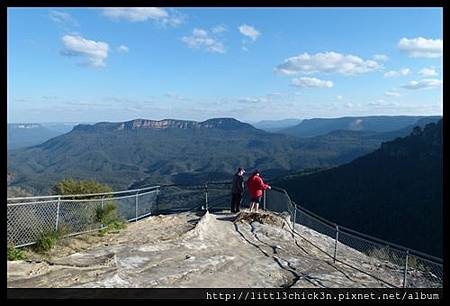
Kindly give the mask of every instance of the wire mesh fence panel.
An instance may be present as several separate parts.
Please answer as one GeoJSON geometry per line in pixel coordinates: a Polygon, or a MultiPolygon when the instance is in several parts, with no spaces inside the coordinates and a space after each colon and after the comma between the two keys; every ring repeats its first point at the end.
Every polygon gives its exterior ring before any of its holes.
{"type": "Polygon", "coordinates": [[[53,201],[43,201],[24,204],[8,205],[7,208],[7,241],[15,246],[21,246],[33,243],[44,233],[56,230],[57,212],[58,201],[51,200],[53,201]]]}
{"type": "Polygon", "coordinates": [[[140,194],[139,193],[138,206],[138,218],[141,218],[147,216],[151,214],[158,197],[158,190],[148,192],[140,194]]]}
{"type": "Polygon", "coordinates": [[[307,227],[319,233],[327,236],[333,239],[335,239],[336,235],[336,227],[330,224],[324,222],[299,209],[296,209],[296,214],[295,212],[296,219],[296,223],[307,227]]]}
{"type": "Polygon", "coordinates": [[[60,203],[58,218],[58,229],[63,231],[66,234],[83,232],[92,230],[100,228],[101,224],[97,220],[97,210],[101,205],[101,199],[96,200],[61,200],[60,203]]]}
{"type": "MultiPolygon", "coordinates": [[[[231,183],[211,183],[207,185],[185,186],[175,185],[126,191],[99,195],[77,195],[65,198],[47,197],[43,200],[36,197],[8,199],[7,212],[7,241],[18,247],[35,243],[43,234],[64,228],[66,235],[84,232],[101,228],[98,218],[98,209],[113,204],[117,209],[117,215],[125,220],[132,221],[153,214],[182,211],[209,209],[214,210],[231,209],[231,183]]],[[[295,204],[284,189],[275,187],[266,191],[261,200],[260,208],[279,213],[288,212],[295,223],[296,232],[303,237],[319,241],[321,249],[339,262],[353,267],[357,270],[377,279],[385,285],[382,286],[419,288],[442,287],[443,279],[443,271],[442,260],[416,251],[407,251],[403,247],[342,227],[337,231],[336,225],[295,204]]],[[[250,196],[248,190],[244,189],[240,208],[250,207],[250,196]]]]}
{"type": "Polygon", "coordinates": [[[266,210],[267,210],[280,213],[287,212],[291,213],[292,212],[292,208],[290,204],[290,200],[288,196],[284,192],[277,190],[271,189],[269,190],[265,190],[265,191],[261,200],[261,202],[260,207],[264,208],[264,203],[265,205],[266,210]]]}
{"type": "Polygon", "coordinates": [[[155,207],[155,213],[159,213],[181,211],[185,211],[199,209],[205,209],[206,205],[206,199],[205,186],[162,186],[159,194],[157,203],[155,207]]]}
{"type": "Polygon", "coordinates": [[[314,232],[324,235],[326,237],[318,237],[317,241],[320,242],[320,246],[321,250],[325,252],[330,256],[334,256],[336,233],[336,228],[317,219],[301,210],[294,208],[296,210],[295,214],[295,223],[304,227],[301,231],[296,226],[296,231],[303,237],[307,239],[314,240],[316,234],[314,232]]]}
{"type": "Polygon", "coordinates": [[[207,189],[208,193],[208,207],[210,211],[223,210],[231,210],[231,200],[232,196],[231,187],[231,183],[215,183],[213,184],[209,184],[207,189]]]}
{"type": "Polygon", "coordinates": [[[406,279],[406,287],[411,288],[442,288],[443,284],[443,265],[426,259],[421,257],[409,254],[408,259],[408,267],[406,279]]]}
{"type": "Polygon", "coordinates": [[[134,195],[130,195],[124,197],[105,199],[105,203],[112,203],[117,206],[118,216],[123,219],[129,221],[136,220],[136,196],[134,195]]]}
{"type": "Polygon", "coordinates": [[[365,239],[343,231],[339,231],[339,240],[337,254],[336,258],[365,272],[385,282],[393,287],[403,287],[404,270],[406,257],[406,252],[392,247],[385,244],[379,243],[365,239]]]}

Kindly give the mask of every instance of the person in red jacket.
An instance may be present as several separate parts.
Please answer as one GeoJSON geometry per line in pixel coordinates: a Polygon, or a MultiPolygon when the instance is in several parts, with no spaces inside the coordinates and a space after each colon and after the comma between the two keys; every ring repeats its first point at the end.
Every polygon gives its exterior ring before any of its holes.
{"type": "Polygon", "coordinates": [[[248,188],[251,200],[250,212],[252,212],[253,208],[255,208],[255,211],[258,212],[260,201],[263,194],[263,190],[270,189],[272,188],[269,185],[265,184],[260,176],[260,174],[259,170],[254,170],[251,176],[248,178],[247,183],[247,188],[248,188]]]}

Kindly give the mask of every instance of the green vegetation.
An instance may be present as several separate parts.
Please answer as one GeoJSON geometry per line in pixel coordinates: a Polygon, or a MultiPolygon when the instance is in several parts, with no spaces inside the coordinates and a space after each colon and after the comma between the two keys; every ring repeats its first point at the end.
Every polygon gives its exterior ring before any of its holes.
{"type": "Polygon", "coordinates": [[[375,248],[368,250],[370,251],[364,252],[370,257],[371,257],[384,261],[389,261],[395,264],[399,264],[399,258],[387,247],[383,247],[385,248],[375,248]]]}
{"type": "MultiPolygon", "coordinates": [[[[389,249],[389,247],[385,247],[383,248],[374,248],[366,252],[365,253],[369,256],[383,261],[387,261],[402,267],[405,265],[406,252],[399,253],[399,251],[395,252],[389,249]]],[[[408,269],[413,270],[418,270],[424,272],[431,272],[432,270],[430,266],[426,264],[415,256],[409,254],[408,259],[408,269]]]]}
{"type": "Polygon", "coordinates": [[[442,198],[442,186],[443,174],[442,119],[437,123],[430,123],[423,128],[416,128],[410,136],[383,143],[379,149],[344,165],[308,175],[276,180],[273,185],[287,189],[295,202],[300,203],[306,208],[331,221],[364,233],[442,258],[443,237],[442,198]]]}
{"type": "Polygon", "coordinates": [[[126,224],[124,220],[119,217],[117,213],[117,205],[114,203],[108,203],[102,207],[97,207],[96,212],[96,221],[103,225],[103,228],[99,232],[102,236],[109,232],[118,231],[118,230],[126,228],[126,224]]]}
{"type": "Polygon", "coordinates": [[[431,266],[430,265],[426,265],[423,261],[420,261],[417,257],[413,256],[410,255],[408,258],[408,266],[410,269],[423,271],[424,272],[432,272],[431,266]]]}
{"type": "MultiPolygon", "coordinates": [[[[112,192],[112,188],[108,185],[99,183],[94,180],[81,180],[77,181],[72,178],[66,178],[56,184],[53,188],[53,193],[59,195],[84,194],[103,193],[112,192]]],[[[83,199],[78,197],[75,199],[83,199]]],[[[89,198],[95,198],[94,196],[89,198]]]]}
{"type": "MultiPolygon", "coordinates": [[[[8,170],[16,174],[16,180],[11,184],[29,188],[39,195],[51,191],[51,186],[63,179],[70,173],[71,178],[86,179],[94,178],[99,182],[107,184],[116,189],[127,189],[132,182],[136,182],[133,188],[140,185],[173,183],[186,184],[201,184],[207,181],[230,179],[237,167],[242,166],[248,169],[257,168],[263,171],[265,178],[269,179],[286,174],[290,171],[318,167],[329,167],[348,162],[357,157],[377,149],[385,138],[357,131],[341,131],[327,135],[301,139],[292,136],[269,133],[234,120],[227,129],[222,125],[209,128],[169,128],[165,129],[133,128],[118,129],[119,124],[99,124],[92,126],[77,126],[71,132],[52,139],[38,146],[11,151],[8,156],[8,170]]],[[[68,188],[73,193],[83,192],[82,188],[76,188],[69,181],[55,193],[61,193],[68,188]]]]}
{"type": "Polygon", "coordinates": [[[62,226],[56,231],[49,231],[42,234],[40,236],[36,242],[32,247],[34,251],[41,254],[45,254],[49,251],[55,246],[57,242],[68,234],[67,229],[66,227],[62,226]]]}
{"type": "Polygon", "coordinates": [[[23,249],[15,248],[14,245],[10,244],[8,244],[7,247],[7,260],[11,261],[20,260],[25,260],[27,259],[25,251],[23,249]]]}
{"type": "Polygon", "coordinates": [[[382,133],[388,133],[394,131],[402,131],[406,134],[397,136],[407,136],[414,125],[424,125],[431,122],[436,122],[443,117],[437,116],[364,116],[362,117],[321,118],[306,119],[294,126],[278,131],[280,133],[300,137],[309,137],[323,135],[339,130],[364,131],[382,133]]]}

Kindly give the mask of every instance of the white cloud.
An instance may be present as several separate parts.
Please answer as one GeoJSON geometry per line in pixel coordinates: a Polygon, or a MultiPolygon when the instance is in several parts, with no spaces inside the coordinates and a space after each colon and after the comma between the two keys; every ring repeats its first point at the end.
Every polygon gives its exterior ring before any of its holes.
{"type": "Polygon", "coordinates": [[[302,88],[329,88],[333,87],[333,82],[324,80],[322,80],[315,78],[303,77],[301,78],[292,80],[291,85],[302,88]]]}
{"type": "Polygon", "coordinates": [[[357,56],[351,55],[346,55],[334,52],[328,52],[324,53],[319,53],[311,55],[306,53],[286,59],[282,64],[278,65],[275,69],[276,72],[286,75],[293,75],[301,73],[307,74],[320,73],[337,73],[345,75],[353,75],[365,73],[380,69],[381,65],[372,60],[364,60],[357,56]]]}
{"type": "Polygon", "coordinates": [[[368,105],[372,107],[383,108],[391,108],[397,106],[398,106],[398,102],[394,101],[390,101],[388,102],[382,99],[377,99],[379,100],[373,101],[368,103],[368,105]]]}
{"type": "Polygon", "coordinates": [[[347,108],[353,108],[354,104],[350,102],[348,102],[343,105],[347,108]]]}
{"type": "Polygon", "coordinates": [[[442,86],[443,83],[442,80],[436,79],[423,79],[419,81],[412,81],[407,84],[406,84],[401,87],[408,89],[414,89],[412,90],[419,89],[425,89],[436,88],[442,86]]]}
{"type": "Polygon", "coordinates": [[[252,39],[254,41],[262,34],[253,27],[245,24],[238,27],[238,28],[241,34],[252,39]]]}
{"type": "Polygon", "coordinates": [[[213,37],[211,37],[207,31],[203,29],[195,28],[192,32],[192,36],[185,36],[181,38],[181,41],[191,48],[196,49],[202,49],[208,52],[213,53],[225,53],[226,51],[223,43],[213,37]]]}
{"type": "Polygon", "coordinates": [[[78,26],[78,22],[68,13],[59,11],[54,11],[54,10],[49,13],[49,18],[53,21],[60,24],[65,24],[69,25],[78,26]]]}
{"type": "Polygon", "coordinates": [[[104,62],[108,55],[109,49],[109,45],[105,42],[89,40],[80,36],[66,35],[62,37],[62,41],[65,48],[61,53],[62,55],[71,56],[80,56],[85,57],[87,61],[81,64],[87,65],[93,67],[105,67],[105,62],[104,62]]]}
{"type": "Polygon", "coordinates": [[[419,71],[419,75],[423,76],[424,77],[430,77],[437,76],[438,74],[434,68],[432,67],[430,68],[424,68],[419,71]]]}
{"type": "Polygon", "coordinates": [[[404,68],[397,71],[392,70],[384,74],[384,77],[390,78],[395,77],[404,76],[409,75],[411,71],[410,70],[409,68],[404,68]]]}
{"type": "Polygon", "coordinates": [[[256,98],[249,97],[239,98],[238,101],[240,103],[249,104],[266,103],[268,101],[267,98],[261,97],[254,97],[256,98]]]}
{"type": "Polygon", "coordinates": [[[219,34],[217,33],[222,33],[227,31],[227,29],[225,25],[219,25],[215,27],[214,27],[211,29],[212,33],[219,34]]]}
{"type": "Polygon", "coordinates": [[[407,53],[409,57],[418,58],[416,57],[434,58],[441,57],[443,52],[443,40],[439,39],[427,39],[422,37],[414,38],[413,39],[403,38],[398,42],[398,48],[402,51],[407,53]]]}
{"type": "Polygon", "coordinates": [[[167,9],[155,7],[112,7],[110,8],[102,8],[102,14],[112,20],[123,20],[131,22],[137,22],[156,21],[165,24],[175,26],[181,24],[184,20],[184,16],[173,10],[171,14],[167,9]]]}
{"type": "Polygon", "coordinates": [[[338,95],[337,94],[336,99],[340,101],[343,100],[343,96],[342,95],[338,95]]]}
{"type": "Polygon", "coordinates": [[[186,101],[190,101],[191,99],[187,97],[185,97],[176,93],[172,92],[167,92],[167,93],[163,95],[168,98],[173,100],[186,101]]]}
{"type": "Polygon", "coordinates": [[[127,53],[129,52],[129,48],[128,47],[124,45],[119,45],[121,46],[117,47],[117,51],[120,53],[127,53]]]}
{"type": "Polygon", "coordinates": [[[385,92],[384,95],[391,97],[400,97],[401,95],[400,93],[394,90],[389,90],[385,92]]]}
{"type": "Polygon", "coordinates": [[[388,59],[389,59],[387,55],[381,54],[375,54],[373,57],[374,60],[377,61],[388,61],[388,59]]]}

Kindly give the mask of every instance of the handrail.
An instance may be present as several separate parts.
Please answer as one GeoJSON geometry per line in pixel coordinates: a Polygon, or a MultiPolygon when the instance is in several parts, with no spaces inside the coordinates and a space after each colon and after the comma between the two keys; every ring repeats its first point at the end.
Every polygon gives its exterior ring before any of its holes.
{"type": "Polygon", "coordinates": [[[127,193],[135,192],[139,192],[143,190],[153,189],[157,189],[161,187],[158,185],[154,186],[136,189],[128,190],[113,192],[95,193],[87,194],[80,194],[62,195],[40,196],[23,197],[7,198],[7,201],[25,200],[40,199],[48,199],[61,198],[61,199],[69,197],[79,197],[90,196],[109,195],[127,193]]]}
{"type": "Polygon", "coordinates": [[[351,229],[343,226],[338,226],[342,233],[343,232],[347,231],[348,233],[347,234],[353,236],[357,238],[367,240],[365,241],[373,242],[391,247],[400,251],[409,251],[409,253],[414,253],[420,256],[428,257],[429,259],[437,261],[441,264],[444,263],[442,259],[422,252],[414,250],[398,244],[384,240],[383,239],[368,235],[351,229]]]}
{"type": "MultiPolygon", "coordinates": [[[[29,197],[7,198],[7,201],[27,200],[38,199],[54,199],[61,198],[61,201],[68,197],[78,197],[89,196],[108,195],[119,194],[135,192],[139,193],[140,191],[145,190],[159,189],[167,187],[192,187],[200,189],[208,185],[229,185],[232,183],[225,181],[221,182],[215,181],[217,182],[207,182],[201,185],[175,184],[171,184],[152,186],[138,188],[136,189],[104,193],[83,194],[65,195],[60,195],[29,197]]],[[[359,232],[343,226],[339,226],[340,231],[355,235],[362,239],[391,247],[403,251],[409,251],[410,253],[425,257],[430,261],[434,261],[439,264],[443,263],[443,259],[415,250],[411,249],[401,245],[397,244],[372,236],[359,232]]],[[[286,189],[275,186],[271,186],[273,191],[281,192],[285,194],[289,202],[293,207],[328,226],[333,227],[337,226],[337,224],[322,217],[295,203],[291,198],[286,189]]],[[[8,203],[7,206],[23,205],[30,204],[39,202],[33,202],[29,203],[8,203]]]]}

